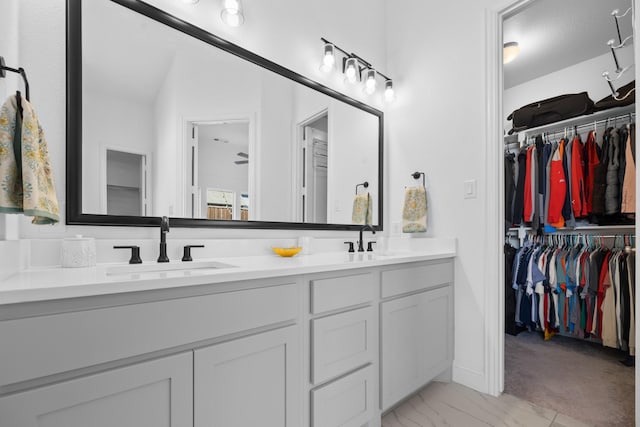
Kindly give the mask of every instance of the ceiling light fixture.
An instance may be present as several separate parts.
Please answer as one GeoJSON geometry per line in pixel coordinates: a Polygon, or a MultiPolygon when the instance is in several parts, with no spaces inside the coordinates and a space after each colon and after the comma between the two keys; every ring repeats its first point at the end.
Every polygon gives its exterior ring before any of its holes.
{"type": "Polygon", "coordinates": [[[503,64],[507,64],[513,61],[518,55],[520,51],[519,43],[515,42],[508,42],[504,43],[503,50],[503,64]]]}
{"type": "Polygon", "coordinates": [[[199,0],[180,0],[183,2],[181,3],[188,4],[195,4],[199,2],[199,0]]]}
{"type": "Polygon", "coordinates": [[[386,101],[391,101],[395,98],[392,79],[382,73],[373,67],[373,65],[354,53],[349,53],[326,39],[320,38],[324,44],[322,62],[321,60],[320,70],[327,73],[335,69],[335,64],[337,60],[336,56],[338,52],[342,55],[342,72],[345,77],[345,81],[354,84],[359,82],[361,76],[364,84],[363,91],[370,95],[375,93],[377,88],[377,76],[383,77],[385,83],[384,97],[386,101]]]}
{"type": "Polygon", "coordinates": [[[240,0],[223,0],[223,8],[221,14],[221,19],[228,25],[232,27],[237,27],[243,24],[244,20],[243,9],[240,0]]]}

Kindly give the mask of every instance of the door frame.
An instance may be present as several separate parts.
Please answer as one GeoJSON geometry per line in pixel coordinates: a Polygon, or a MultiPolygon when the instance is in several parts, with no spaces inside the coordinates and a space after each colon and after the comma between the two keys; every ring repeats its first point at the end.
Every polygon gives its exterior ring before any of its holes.
{"type": "MultiPolygon", "coordinates": [[[[304,222],[302,215],[302,206],[299,202],[302,197],[303,165],[304,161],[302,148],[305,141],[305,127],[322,117],[327,115],[327,151],[330,152],[330,138],[331,140],[329,117],[330,119],[329,107],[326,107],[308,116],[296,124],[295,147],[294,164],[292,170],[292,178],[295,202],[293,209],[293,213],[294,217],[297,222],[304,222]]],[[[327,203],[329,206],[329,195],[327,195],[327,203]]],[[[327,160],[329,163],[329,156],[327,160]]]]}
{"type": "Polygon", "coordinates": [[[152,161],[151,153],[140,150],[133,150],[129,147],[110,144],[102,144],[100,150],[100,175],[99,182],[100,194],[99,207],[101,214],[107,214],[107,151],[115,151],[142,156],[145,158],[146,166],[142,169],[143,179],[143,189],[141,204],[142,209],[147,211],[147,216],[151,216],[152,204],[152,189],[151,185],[152,161]]]}
{"type": "Polygon", "coordinates": [[[256,127],[257,119],[255,114],[251,113],[240,113],[236,114],[214,115],[206,118],[200,117],[182,117],[182,146],[178,153],[178,171],[179,181],[176,188],[178,206],[181,212],[187,212],[187,186],[191,187],[190,182],[191,167],[189,143],[190,139],[190,130],[192,125],[207,125],[235,122],[248,122],[248,152],[249,158],[255,160],[248,163],[248,189],[250,204],[253,207],[249,210],[250,220],[260,217],[256,209],[259,205],[258,201],[260,191],[258,177],[260,173],[260,167],[259,162],[260,150],[256,141],[256,127]]]}
{"type": "MultiPolygon", "coordinates": [[[[502,62],[503,28],[504,19],[522,10],[535,0],[508,0],[498,7],[485,10],[486,32],[486,141],[484,154],[486,161],[486,218],[485,241],[492,250],[488,251],[485,264],[484,281],[486,285],[484,307],[485,341],[484,345],[485,357],[485,389],[490,395],[499,396],[504,390],[504,299],[505,295],[504,284],[505,277],[503,249],[505,240],[504,197],[503,139],[503,66],[502,62]]],[[[636,419],[640,404],[640,370],[636,369],[636,419]]],[[[636,62],[640,55],[639,37],[636,30],[633,40],[636,62]]],[[[632,0],[634,27],[640,30],[640,20],[634,9],[636,1],[632,0]]],[[[635,71],[636,81],[640,76],[639,68],[636,64],[635,71]]],[[[640,198],[636,198],[636,212],[640,207],[640,198]]],[[[636,340],[640,339],[640,328],[636,328],[636,340]]],[[[636,187],[640,182],[640,174],[636,174],[636,187]]],[[[636,292],[636,307],[640,301],[640,297],[636,292]]],[[[640,277],[640,271],[636,270],[636,282],[640,277]]],[[[637,111],[640,100],[636,100],[637,111]]],[[[636,226],[636,240],[639,234],[636,226]]]]}

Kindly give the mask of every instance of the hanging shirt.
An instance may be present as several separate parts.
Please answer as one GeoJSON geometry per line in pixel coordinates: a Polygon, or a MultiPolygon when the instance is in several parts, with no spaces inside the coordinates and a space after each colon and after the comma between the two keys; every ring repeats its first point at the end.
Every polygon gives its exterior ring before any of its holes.
{"type": "Polygon", "coordinates": [[[562,216],[562,208],[563,208],[566,195],[566,178],[564,174],[563,164],[564,150],[564,143],[561,141],[551,160],[550,175],[550,185],[547,223],[548,223],[555,227],[560,227],[564,226],[564,219],[562,216]]]}
{"type": "Polygon", "coordinates": [[[587,172],[585,179],[585,190],[587,214],[591,213],[593,209],[593,194],[595,182],[595,168],[600,164],[597,152],[596,135],[595,131],[590,131],[588,135],[585,150],[586,154],[587,172]]]}
{"type": "Polygon", "coordinates": [[[624,179],[622,189],[621,213],[635,213],[636,197],[636,177],[635,160],[633,155],[632,140],[632,135],[635,131],[635,125],[632,125],[631,130],[629,133],[625,146],[625,166],[624,179]]]}
{"type": "Polygon", "coordinates": [[[586,217],[587,213],[585,190],[584,173],[583,144],[579,136],[576,136],[572,142],[571,165],[571,205],[575,219],[576,218],[586,217]]]}

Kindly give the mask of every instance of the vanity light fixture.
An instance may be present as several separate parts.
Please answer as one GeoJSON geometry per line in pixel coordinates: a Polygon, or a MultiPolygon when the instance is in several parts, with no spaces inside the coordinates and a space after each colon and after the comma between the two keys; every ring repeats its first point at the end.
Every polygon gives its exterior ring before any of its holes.
{"type": "Polygon", "coordinates": [[[324,48],[324,53],[322,61],[320,68],[323,72],[327,73],[332,71],[335,66],[335,49],[333,43],[325,43],[324,48]]]}
{"type": "Polygon", "coordinates": [[[520,51],[519,43],[515,42],[508,42],[504,43],[503,50],[503,64],[511,63],[518,55],[520,51]]]}
{"type": "Polygon", "coordinates": [[[371,63],[354,53],[350,53],[324,38],[320,38],[324,44],[322,61],[320,66],[320,70],[327,73],[335,69],[335,64],[338,60],[336,56],[338,52],[342,55],[342,72],[347,82],[354,84],[359,82],[362,75],[363,87],[364,92],[370,95],[375,93],[378,87],[377,77],[380,76],[384,81],[384,100],[391,101],[395,98],[392,79],[375,69],[371,63]]]}
{"type": "Polygon", "coordinates": [[[366,93],[370,95],[374,93],[376,89],[376,73],[374,69],[372,68],[368,68],[365,72],[365,87],[364,89],[366,93]]]}
{"type": "Polygon", "coordinates": [[[344,64],[344,72],[346,79],[346,81],[353,84],[358,81],[359,68],[357,59],[354,57],[350,57],[345,59],[344,64]]]}
{"type": "Polygon", "coordinates": [[[244,21],[243,9],[240,0],[222,0],[223,4],[223,8],[221,14],[221,19],[228,25],[232,27],[236,27],[242,25],[244,21]]]}
{"type": "Polygon", "coordinates": [[[386,101],[390,102],[394,100],[395,98],[395,93],[393,87],[393,83],[391,79],[389,79],[385,81],[385,85],[384,96],[386,101]]]}

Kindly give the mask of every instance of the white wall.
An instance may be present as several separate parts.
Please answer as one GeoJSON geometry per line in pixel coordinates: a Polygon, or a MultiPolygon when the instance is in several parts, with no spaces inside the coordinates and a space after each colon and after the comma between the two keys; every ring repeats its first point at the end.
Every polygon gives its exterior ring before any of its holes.
{"type": "Polygon", "coordinates": [[[458,236],[458,253],[455,270],[455,347],[454,380],[481,390],[486,390],[484,303],[486,285],[483,281],[486,251],[498,249],[485,247],[485,233],[487,219],[485,199],[487,95],[486,90],[486,71],[487,51],[485,21],[486,8],[505,7],[509,2],[502,0],[460,0],[453,2],[428,2],[413,0],[398,8],[393,0],[387,2],[387,39],[389,72],[394,78],[397,100],[388,110],[388,161],[387,222],[400,223],[404,186],[415,182],[408,176],[415,171],[425,171],[429,204],[427,236],[458,236]],[[477,180],[478,198],[463,198],[464,180],[477,180]]]}
{"type": "Polygon", "coordinates": [[[153,126],[152,107],[136,98],[126,98],[124,94],[102,91],[97,88],[86,89],[88,96],[84,96],[83,115],[83,192],[82,196],[83,212],[98,214],[107,214],[106,207],[101,199],[106,185],[105,153],[107,148],[120,151],[146,155],[150,160],[153,149],[153,134],[149,133],[153,126]],[[107,116],[109,123],[104,123],[107,116]]]}
{"type": "Polygon", "coordinates": [[[294,218],[293,201],[293,185],[291,169],[293,162],[295,142],[295,136],[293,118],[293,84],[280,76],[272,73],[261,73],[260,102],[260,111],[258,127],[256,148],[258,161],[257,166],[256,195],[249,194],[250,204],[256,208],[255,212],[250,212],[250,218],[266,221],[280,221],[293,222],[294,218]]]}

